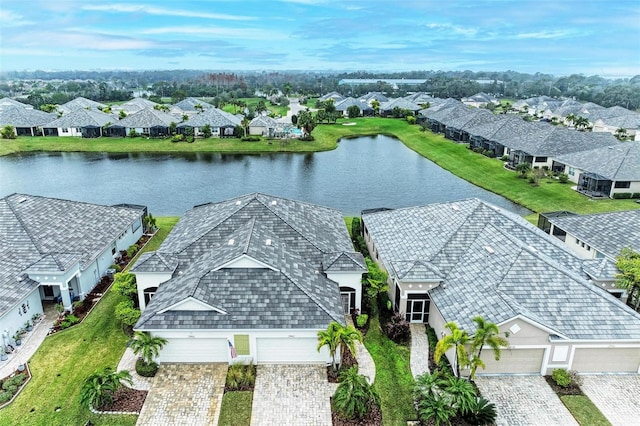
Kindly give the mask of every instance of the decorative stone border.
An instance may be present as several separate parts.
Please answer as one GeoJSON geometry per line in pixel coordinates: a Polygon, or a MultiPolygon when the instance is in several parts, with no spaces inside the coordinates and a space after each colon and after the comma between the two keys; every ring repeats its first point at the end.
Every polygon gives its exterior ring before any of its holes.
{"type": "Polygon", "coordinates": [[[28,377],[27,378],[13,396],[10,400],[1,405],[0,406],[0,410],[6,407],[12,403],[22,391],[31,380],[32,378],[28,363],[25,363],[25,369],[28,373],[28,377]]]}

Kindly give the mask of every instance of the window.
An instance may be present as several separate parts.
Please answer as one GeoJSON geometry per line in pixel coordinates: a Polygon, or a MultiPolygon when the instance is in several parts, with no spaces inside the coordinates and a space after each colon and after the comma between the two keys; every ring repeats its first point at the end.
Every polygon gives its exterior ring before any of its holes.
{"type": "Polygon", "coordinates": [[[234,335],[234,346],[236,350],[237,355],[250,355],[249,339],[249,335],[234,335]]]}
{"type": "Polygon", "coordinates": [[[113,255],[117,254],[116,253],[117,246],[115,240],[112,244],[111,250],[112,254],[113,255]]]}
{"type": "Polygon", "coordinates": [[[148,134],[149,132],[150,134],[149,129],[150,128],[143,128],[142,131],[142,133],[148,134]]]}
{"type": "Polygon", "coordinates": [[[580,242],[580,240],[576,238],[575,241],[576,244],[579,244],[580,242]]]}
{"type": "Polygon", "coordinates": [[[536,157],[535,162],[538,163],[543,163],[547,162],[547,157],[536,157]]]}
{"type": "Polygon", "coordinates": [[[597,259],[601,259],[605,257],[603,253],[596,251],[596,253],[595,258],[597,259]]]}
{"type": "Polygon", "coordinates": [[[615,183],[615,188],[630,188],[630,181],[618,181],[616,182],[615,183]]]}
{"type": "Polygon", "coordinates": [[[588,245],[586,245],[587,252],[588,251],[592,250],[590,249],[592,248],[588,245]]]}
{"type": "Polygon", "coordinates": [[[141,219],[139,218],[133,223],[132,228],[132,232],[134,232],[134,233],[140,228],[141,224],[141,219]]]}
{"type": "Polygon", "coordinates": [[[571,167],[569,167],[568,171],[568,175],[573,176],[575,175],[575,168],[571,167]]]}
{"type": "Polygon", "coordinates": [[[149,304],[150,301],[155,294],[157,290],[158,287],[150,287],[152,288],[148,288],[143,291],[145,306],[149,304]]]}
{"type": "Polygon", "coordinates": [[[63,133],[68,133],[68,128],[62,128],[61,131],[63,133]]]}
{"type": "Polygon", "coordinates": [[[74,129],[76,130],[76,132],[80,133],[83,131],[81,130],[83,129],[79,128],[74,129]]]}

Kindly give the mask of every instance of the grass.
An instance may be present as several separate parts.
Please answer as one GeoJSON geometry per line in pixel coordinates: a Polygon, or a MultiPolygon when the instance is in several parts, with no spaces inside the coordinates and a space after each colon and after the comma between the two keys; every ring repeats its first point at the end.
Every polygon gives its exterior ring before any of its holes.
{"type": "MultiPolygon", "coordinates": [[[[275,104],[273,104],[269,101],[263,98],[257,97],[252,98],[239,98],[239,100],[245,102],[247,106],[253,109],[260,101],[264,101],[267,108],[270,112],[276,114],[280,114],[280,116],[285,116],[289,110],[288,106],[282,106],[275,104]]],[[[222,109],[227,112],[234,114],[241,113],[241,109],[234,105],[229,103],[225,105],[222,109]]]]}
{"type": "Polygon", "coordinates": [[[230,392],[227,392],[223,395],[218,426],[249,426],[251,421],[252,404],[253,392],[249,391],[234,391],[230,392]]]}
{"type": "Polygon", "coordinates": [[[350,235],[352,239],[353,237],[353,236],[351,232],[352,228],[352,224],[354,217],[346,216],[344,218],[345,224],[350,235]]]}
{"type": "Polygon", "coordinates": [[[599,426],[610,426],[611,424],[589,398],[583,395],[563,395],[565,396],[560,396],[560,398],[569,411],[580,425],[599,426]]]}
{"type": "MultiPolygon", "coordinates": [[[[113,310],[123,297],[109,290],[87,318],[82,323],[67,330],[47,337],[28,363],[32,373],[32,379],[15,401],[11,405],[0,411],[0,425],[83,425],[88,419],[95,425],[135,425],[138,416],[130,415],[95,415],[78,403],[80,389],[85,378],[96,370],[108,366],[115,368],[120,360],[129,337],[124,334],[118,322],[113,320],[113,310]]],[[[155,250],[179,219],[175,217],[159,217],[156,224],[161,228],[143,251],[155,250]]]]}
{"type": "Polygon", "coordinates": [[[370,319],[370,327],[365,337],[364,342],[376,365],[376,375],[374,387],[380,396],[384,425],[401,426],[406,426],[408,420],[417,420],[417,415],[413,406],[412,394],[414,382],[410,369],[410,347],[396,344],[385,336],[381,331],[378,317],[373,315],[370,319]]]}

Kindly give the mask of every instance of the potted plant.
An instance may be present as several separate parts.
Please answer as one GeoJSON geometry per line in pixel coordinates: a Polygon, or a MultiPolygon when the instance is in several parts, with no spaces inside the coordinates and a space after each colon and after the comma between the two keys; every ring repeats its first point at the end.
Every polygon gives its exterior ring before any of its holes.
{"type": "Polygon", "coordinates": [[[41,319],[41,314],[39,313],[35,313],[32,317],[32,321],[34,324],[40,321],[41,319]]]}
{"type": "Polygon", "coordinates": [[[8,355],[6,354],[6,350],[3,348],[1,348],[0,351],[0,361],[6,361],[8,359],[8,355]]]}
{"type": "Polygon", "coordinates": [[[20,346],[22,343],[22,337],[23,333],[19,330],[18,330],[13,337],[13,338],[15,342],[16,346],[20,346]]]}
{"type": "Polygon", "coordinates": [[[30,320],[27,320],[25,323],[25,328],[27,332],[29,332],[33,330],[33,328],[32,324],[30,320]]]}

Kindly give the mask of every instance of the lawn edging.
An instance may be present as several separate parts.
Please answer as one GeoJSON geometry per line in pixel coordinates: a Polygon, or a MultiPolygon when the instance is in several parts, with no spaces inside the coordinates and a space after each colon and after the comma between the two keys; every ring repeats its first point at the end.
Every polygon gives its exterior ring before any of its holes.
{"type": "MultiPolygon", "coordinates": [[[[24,364],[25,368],[26,373],[27,371],[27,376],[25,380],[17,390],[10,400],[0,405],[0,410],[1,410],[10,405],[17,397],[31,380],[32,376],[29,367],[29,361],[24,364]]],[[[3,382],[8,378],[14,377],[16,373],[13,374],[13,375],[3,379],[2,382],[3,382]]]]}

